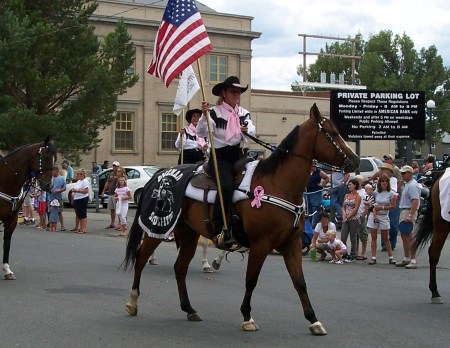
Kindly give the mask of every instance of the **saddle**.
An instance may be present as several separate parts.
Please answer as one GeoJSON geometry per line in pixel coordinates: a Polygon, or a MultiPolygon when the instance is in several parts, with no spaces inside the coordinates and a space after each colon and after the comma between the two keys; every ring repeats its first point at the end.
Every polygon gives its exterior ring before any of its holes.
{"type": "MultiPolygon", "coordinates": [[[[194,175],[190,182],[192,186],[196,188],[210,190],[217,190],[217,185],[215,179],[210,175],[214,170],[213,165],[210,161],[206,161],[203,165],[203,170],[194,175]]],[[[250,162],[254,160],[252,157],[243,157],[235,163],[233,170],[234,172],[234,183],[237,188],[242,181],[245,175],[246,171],[245,165],[250,162]]]]}
{"type": "MultiPolygon", "coordinates": [[[[219,246],[217,242],[217,236],[214,235],[209,213],[209,208],[207,199],[209,190],[217,190],[217,185],[215,180],[210,174],[214,169],[211,163],[208,161],[203,164],[203,171],[197,172],[191,180],[190,183],[193,187],[203,190],[204,214],[205,218],[204,221],[209,235],[211,239],[219,249],[229,251],[236,251],[244,247],[249,248],[249,243],[248,238],[244,231],[240,218],[232,212],[231,214],[231,227],[233,231],[233,236],[238,243],[230,247],[224,246],[219,246]]],[[[235,187],[238,187],[244,178],[246,171],[246,164],[254,160],[253,158],[245,156],[238,160],[233,167],[234,175],[234,183],[235,187]]]]}

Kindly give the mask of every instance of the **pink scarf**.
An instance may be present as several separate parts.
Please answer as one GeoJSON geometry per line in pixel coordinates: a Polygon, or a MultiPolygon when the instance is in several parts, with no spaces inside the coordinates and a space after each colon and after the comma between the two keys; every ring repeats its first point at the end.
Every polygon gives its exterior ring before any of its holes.
{"type": "Polygon", "coordinates": [[[227,124],[226,135],[226,139],[227,141],[231,138],[236,135],[240,135],[241,133],[238,111],[239,106],[237,105],[233,108],[229,105],[224,102],[219,106],[224,109],[222,110],[223,114],[229,113],[228,114],[227,124]]]}
{"type": "Polygon", "coordinates": [[[205,138],[198,137],[198,136],[196,132],[196,128],[191,122],[188,127],[196,136],[197,141],[199,145],[203,148],[203,147],[206,143],[204,139],[205,138]]]}

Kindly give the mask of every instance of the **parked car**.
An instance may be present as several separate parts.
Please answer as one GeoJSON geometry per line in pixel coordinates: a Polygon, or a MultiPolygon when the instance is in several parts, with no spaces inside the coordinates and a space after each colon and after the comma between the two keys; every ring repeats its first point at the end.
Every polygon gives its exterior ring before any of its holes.
{"type": "MultiPolygon", "coordinates": [[[[127,174],[127,186],[130,188],[132,199],[128,202],[138,204],[141,198],[143,188],[150,179],[160,168],[156,166],[124,166],[127,174]]],[[[108,176],[112,171],[112,167],[99,173],[99,193],[100,195],[103,191],[108,176]]],[[[104,195],[102,201],[104,207],[107,202],[107,195],[104,195]]]]}
{"type": "MultiPolygon", "coordinates": [[[[376,157],[370,156],[360,156],[360,159],[359,174],[363,176],[363,182],[369,181],[369,178],[379,171],[381,167],[383,164],[382,160],[376,157]]],[[[351,179],[353,177],[357,174],[354,172],[349,174],[351,179]]]]}
{"type": "MultiPolygon", "coordinates": [[[[64,205],[71,205],[69,198],[70,196],[71,191],[74,187],[76,184],[76,182],[74,182],[66,184],[66,192],[65,190],[62,194],[62,200],[64,205]]],[[[90,177],[86,177],[89,183],[88,188],[89,186],[89,203],[92,203],[94,200],[94,193],[92,190],[91,183],[91,179],[90,177]]]]}

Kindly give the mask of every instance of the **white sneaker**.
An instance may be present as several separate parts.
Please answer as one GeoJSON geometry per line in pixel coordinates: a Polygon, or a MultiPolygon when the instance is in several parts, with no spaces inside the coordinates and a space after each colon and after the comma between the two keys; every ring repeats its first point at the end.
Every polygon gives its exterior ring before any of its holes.
{"type": "Polygon", "coordinates": [[[417,263],[414,263],[410,262],[409,264],[405,266],[405,269],[417,269],[417,263]]]}
{"type": "Polygon", "coordinates": [[[341,265],[345,263],[341,260],[339,260],[334,263],[339,264],[341,265]]]}
{"type": "Polygon", "coordinates": [[[334,264],[337,262],[334,260],[330,260],[329,262],[330,264],[334,264]]]}

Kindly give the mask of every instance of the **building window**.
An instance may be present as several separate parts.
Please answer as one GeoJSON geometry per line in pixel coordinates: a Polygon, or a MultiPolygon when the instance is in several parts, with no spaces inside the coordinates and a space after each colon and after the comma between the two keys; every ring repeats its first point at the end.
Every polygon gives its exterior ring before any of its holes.
{"type": "Polygon", "coordinates": [[[209,77],[209,81],[212,82],[220,82],[224,81],[227,77],[228,73],[227,74],[228,61],[227,56],[219,55],[215,55],[211,54],[210,56],[209,77]]]}
{"type": "Polygon", "coordinates": [[[171,151],[176,150],[175,146],[175,142],[177,138],[179,131],[181,127],[179,124],[179,117],[172,112],[163,112],[161,120],[161,151],[171,151]]]}
{"type": "Polygon", "coordinates": [[[115,150],[134,150],[134,138],[135,116],[135,112],[117,112],[116,117],[115,123],[114,138],[115,150]]]}

